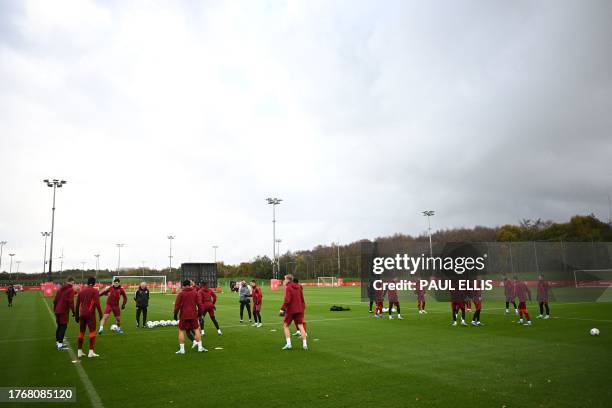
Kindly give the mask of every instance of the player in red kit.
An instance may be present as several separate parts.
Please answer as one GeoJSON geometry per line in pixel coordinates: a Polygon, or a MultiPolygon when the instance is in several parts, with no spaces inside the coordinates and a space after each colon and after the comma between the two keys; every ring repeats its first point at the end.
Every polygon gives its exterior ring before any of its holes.
{"type": "MultiPolygon", "coordinates": [[[[302,299],[303,297],[303,286],[299,284],[299,279],[295,277],[294,276],[293,282],[297,284],[298,284],[299,287],[301,292],[302,292],[302,299]]],[[[298,327],[298,325],[299,324],[295,323],[296,332],[292,335],[296,337],[301,336],[301,333],[298,327]]],[[[303,324],[304,329],[307,333],[307,323],[304,319],[303,324]]],[[[304,307],[305,309],[305,304],[304,307]]]]}
{"type": "Polygon", "coordinates": [[[519,324],[532,325],[526,304],[527,300],[531,301],[531,293],[527,285],[524,281],[519,281],[515,278],[516,283],[515,286],[515,293],[519,300],[519,304],[518,309],[520,318],[518,322],[519,324]]]}
{"type": "Polygon", "coordinates": [[[417,297],[417,303],[418,313],[421,314],[427,314],[427,313],[425,309],[425,290],[421,287],[420,282],[417,282],[415,288],[414,292],[417,297]]]}
{"type": "Polygon", "coordinates": [[[204,335],[204,319],[207,313],[208,314],[216,329],[219,336],[222,335],[218,322],[216,319],[215,315],[217,296],[213,290],[209,288],[207,282],[201,282],[200,287],[198,293],[200,297],[200,301],[202,306],[200,323],[201,327],[201,334],[204,335]]]}
{"type": "Polygon", "coordinates": [[[480,317],[482,306],[482,300],[481,291],[479,290],[473,290],[471,293],[471,297],[473,301],[474,305],[475,311],[473,315],[472,322],[471,321],[472,326],[481,326],[480,317]]]}
{"type": "Polygon", "coordinates": [[[537,301],[538,299],[540,314],[536,317],[538,318],[550,319],[550,311],[548,301],[548,295],[550,288],[550,283],[544,279],[544,275],[539,275],[537,301]],[[546,315],[544,315],[544,306],[546,310],[546,315]]]}
{"type": "Polygon", "coordinates": [[[375,300],[375,318],[380,318],[382,315],[383,306],[384,298],[385,294],[383,290],[375,290],[374,294],[375,300]]]}
{"type": "Polygon", "coordinates": [[[74,295],[74,291],[73,289],[74,279],[70,276],[65,283],[64,283],[57,292],[53,302],[57,325],[56,332],[56,346],[58,350],[63,350],[68,348],[63,343],[64,338],[68,324],[69,318],[68,313],[72,312],[73,317],[75,316],[74,295]]]}
{"type": "Polygon", "coordinates": [[[509,304],[512,303],[515,309],[516,314],[518,317],[518,308],[515,301],[516,295],[516,279],[515,277],[514,282],[505,276],[503,281],[504,287],[504,291],[506,300],[505,307],[505,314],[509,313],[509,304]]]}
{"type": "Polygon", "coordinates": [[[254,322],[252,326],[258,327],[262,327],[261,309],[263,296],[261,288],[256,284],[258,283],[254,280],[251,281],[252,292],[253,306],[253,310],[254,322]]]}
{"type": "Polygon", "coordinates": [[[307,340],[307,335],[304,326],[304,319],[305,303],[301,286],[293,281],[293,275],[285,275],[284,281],[285,291],[283,304],[280,310],[280,315],[284,317],[283,327],[286,340],[286,344],[283,348],[283,350],[292,349],[291,336],[289,327],[293,321],[297,324],[301,334],[303,343],[303,347],[306,351],[308,349],[307,340]]]}
{"type": "Polygon", "coordinates": [[[461,325],[466,326],[465,317],[465,307],[464,303],[465,297],[465,292],[458,290],[451,290],[450,293],[451,297],[453,318],[452,326],[457,326],[457,315],[461,310],[461,325]]]}
{"type": "Polygon", "coordinates": [[[127,296],[125,290],[121,287],[119,278],[115,278],[112,285],[104,290],[100,294],[101,296],[108,295],[108,297],[103,317],[100,322],[100,325],[98,333],[102,334],[104,329],[104,325],[112,310],[112,312],[115,317],[118,328],[117,332],[123,335],[123,331],[121,328],[121,313],[119,306],[119,300],[122,296],[123,301],[121,309],[124,309],[127,302],[127,296]]]}
{"type": "Polygon", "coordinates": [[[95,312],[97,311],[99,318],[102,318],[102,310],[100,304],[100,296],[98,292],[94,287],[96,282],[95,278],[90,277],[87,282],[87,286],[78,292],[75,309],[76,313],[75,319],[79,326],[78,349],[77,355],[79,358],[86,355],[82,350],[84,340],[85,330],[87,327],[89,331],[89,349],[88,358],[99,357],[94,351],[96,336],[96,317],[95,312]]]}
{"type": "Polygon", "coordinates": [[[174,309],[174,320],[179,320],[178,332],[179,349],[175,354],[185,354],[185,331],[192,330],[195,332],[195,347],[196,345],[199,353],[209,351],[203,347],[200,334],[198,317],[202,312],[202,305],[200,302],[200,297],[190,281],[186,280],[182,282],[182,290],[176,297],[174,309]]]}
{"type": "MultiPolygon", "coordinates": [[[[393,307],[394,306],[396,307],[397,313],[397,318],[401,320],[402,319],[401,314],[400,305],[398,297],[397,290],[395,289],[387,289],[387,291],[386,291],[389,304],[389,308],[388,311],[389,315],[389,319],[393,319],[392,313],[393,307]]],[[[397,284],[397,279],[393,279],[393,283],[397,284]]]]}

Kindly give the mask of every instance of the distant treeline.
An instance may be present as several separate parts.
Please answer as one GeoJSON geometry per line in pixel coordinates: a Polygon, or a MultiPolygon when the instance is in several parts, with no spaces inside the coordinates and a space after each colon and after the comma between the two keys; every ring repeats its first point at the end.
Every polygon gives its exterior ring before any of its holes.
{"type": "MultiPolygon", "coordinates": [[[[432,234],[432,241],[437,242],[499,242],[544,241],[589,242],[612,241],[612,225],[599,220],[594,214],[573,216],[568,223],[555,223],[550,221],[523,219],[516,225],[505,225],[497,227],[476,226],[472,228],[458,228],[438,230],[432,234]]],[[[348,278],[355,278],[359,276],[360,266],[360,248],[362,240],[345,245],[341,245],[339,249],[334,245],[319,245],[310,250],[288,251],[279,257],[280,274],[293,273],[301,279],[314,280],[319,276],[332,276],[348,278]]],[[[272,262],[270,256],[260,255],[249,261],[230,266],[219,261],[218,266],[219,276],[228,278],[249,277],[261,279],[268,279],[272,277],[272,262]]],[[[121,271],[121,275],[166,275],[168,280],[180,280],[180,269],[176,269],[126,268],[121,271]]],[[[379,237],[374,241],[401,246],[416,242],[429,242],[429,237],[425,234],[414,236],[398,233],[391,236],[379,237]]],[[[97,272],[91,269],[84,271],[77,269],[65,270],[61,275],[54,273],[60,281],[62,277],[73,276],[78,280],[82,277],[92,276],[97,272]]],[[[41,274],[20,274],[11,276],[13,281],[41,282],[47,278],[41,274]]],[[[99,280],[109,281],[116,272],[109,270],[98,271],[99,280]]],[[[4,272],[0,274],[0,284],[9,280],[8,273],[4,272]]]]}

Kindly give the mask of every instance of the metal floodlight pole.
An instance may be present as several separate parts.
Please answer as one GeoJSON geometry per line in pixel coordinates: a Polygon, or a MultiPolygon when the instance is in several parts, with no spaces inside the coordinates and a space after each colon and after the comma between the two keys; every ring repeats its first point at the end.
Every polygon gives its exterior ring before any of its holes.
{"type": "Polygon", "coordinates": [[[7,241],[0,241],[0,271],[1,273],[2,256],[3,248],[7,243],[7,241]]]}
{"type": "Polygon", "coordinates": [[[435,215],[435,211],[431,210],[427,210],[422,212],[423,215],[427,217],[428,225],[429,244],[430,248],[430,256],[433,256],[433,252],[432,239],[431,230],[430,217],[435,215]]]}
{"type": "Polygon", "coordinates": [[[279,280],[281,276],[280,265],[280,259],[281,255],[280,250],[280,243],[283,241],[280,239],[276,239],[275,241],[277,246],[276,248],[277,266],[277,272],[279,276],[278,275],[279,280]]]}
{"type": "Polygon", "coordinates": [[[276,245],[275,226],[276,222],[275,213],[275,207],[280,204],[283,200],[279,198],[267,198],[267,203],[272,205],[273,211],[273,221],[272,219],[273,227],[273,256],[272,265],[273,269],[272,272],[274,278],[278,279],[280,278],[279,273],[280,272],[277,267],[276,245]],[[276,267],[276,272],[275,270],[276,267]]]}
{"type": "Polygon", "coordinates": [[[44,238],[44,248],[43,267],[43,275],[44,275],[46,268],[47,261],[46,259],[47,251],[46,253],[47,247],[47,238],[52,234],[49,232],[41,232],[41,234],[44,238]]]}
{"type": "Polygon", "coordinates": [[[214,263],[217,264],[217,253],[218,245],[213,245],[212,247],[214,250],[214,263]]]}
{"type": "Polygon", "coordinates": [[[117,275],[120,275],[120,268],[121,252],[121,248],[125,246],[125,244],[121,243],[117,243],[116,245],[118,249],[118,260],[117,271],[117,275]]]}
{"type": "Polygon", "coordinates": [[[61,187],[68,182],[64,180],[53,179],[51,180],[49,179],[42,180],[48,187],[53,188],[53,197],[52,214],[51,237],[49,257],[49,264],[48,275],[49,281],[52,281],[52,266],[53,254],[54,232],[54,220],[56,196],[56,189],[61,187]]]}
{"type": "Polygon", "coordinates": [[[12,268],[13,258],[15,254],[16,253],[9,253],[10,258],[10,262],[9,277],[9,282],[12,278],[12,268]]]}
{"type": "Polygon", "coordinates": [[[100,254],[95,254],[94,256],[96,259],[96,267],[95,276],[96,280],[97,280],[99,269],[99,260],[100,254]]]}
{"type": "Polygon", "coordinates": [[[171,235],[167,236],[167,237],[169,241],[169,274],[173,273],[172,272],[172,242],[175,238],[175,236],[171,235]]]}
{"type": "Polygon", "coordinates": [[[21,261],[16,261],[17,267],[16,273],[18,274],[19,273],[19,269],[21,261]]]}
{"type": "Polygon", "coordinates": [[[61,256],[59,257],[60,261],[60,276],[62,275],[63,271],[63,267],[64,253],[64,249],[62,248],[61,256]]]}

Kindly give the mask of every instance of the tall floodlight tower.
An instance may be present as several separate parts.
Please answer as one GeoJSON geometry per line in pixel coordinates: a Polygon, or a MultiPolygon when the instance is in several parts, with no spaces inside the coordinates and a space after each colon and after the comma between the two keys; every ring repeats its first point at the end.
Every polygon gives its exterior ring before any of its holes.
{"type": "Polygon", "coordinates": [[[56,205],[56,192],[57,188],[60,188],[68,182],[64,180],[52,179],[53,180],[48,179],[42,180],[48,187],[53,188],[53,195],[52,214],[51,237],[49,257],[49,262],[48,277],[49,281],[52,281],[52,266],[53,254],[54,232],[54,217],[56,205]]]}
{"type": "Polygon", "coordinates": [[[427,217],[428,227],[429,244],[430,248],[430,256],[433,256],[432,241],[431,229],[430,218],[431,217],[435,215],[435,211],[431,210],[427,210],[422,212],[423,215],[427,217]]]}
{"type": "Polygon", "coordinates": [[[273,257],[272,264],[273,268],[272,272],[274,278],[279,279],[278,272],[277,260],[276,251],[276,244],[275,225],[276,221],[275,214],[275,207],[280,204],[283,200],[279,198],[267,198],[267,204],[272,205],[273,211],[273,217],[272,221],[273,225],[273,257]]]}

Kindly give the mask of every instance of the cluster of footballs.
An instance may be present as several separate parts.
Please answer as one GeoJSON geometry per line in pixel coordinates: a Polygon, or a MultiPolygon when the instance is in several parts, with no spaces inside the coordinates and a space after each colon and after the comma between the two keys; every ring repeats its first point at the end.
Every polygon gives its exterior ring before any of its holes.
{"type": "Polygon", "coordinates": [[[158,321],[148,321],[146,324],[147,328],[163,327],[170,326],[178,326],[178,320],[162,320],[158,321]]]}

